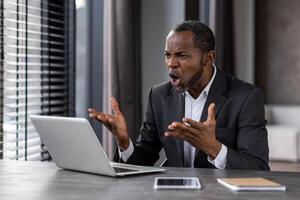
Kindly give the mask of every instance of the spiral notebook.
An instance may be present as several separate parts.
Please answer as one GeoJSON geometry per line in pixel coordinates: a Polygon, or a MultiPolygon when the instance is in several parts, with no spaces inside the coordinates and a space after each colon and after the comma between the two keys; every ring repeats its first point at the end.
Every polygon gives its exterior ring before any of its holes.
{"type": "Polygon", "coordinates": [[[233,190],[238,191],[286,191],[286,186],[282,185],[278,183],[264,178],[258,178],[260,177],[256,178],[221,178],[217,179],[218,182],[227,187],[233,190]]]}

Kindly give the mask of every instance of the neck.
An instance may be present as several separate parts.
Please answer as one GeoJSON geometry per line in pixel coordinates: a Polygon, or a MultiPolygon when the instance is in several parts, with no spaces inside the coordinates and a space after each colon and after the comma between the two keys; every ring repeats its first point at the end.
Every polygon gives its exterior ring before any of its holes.
{"type": "Polygon", "coordinates": [[[212,65],[209,67],[204,68],[202,76],[199,79],[194,86],[191,87],[188,91],[193,98],[196,99],[198,97],[209,82],[211,80],[213,73],[213,67],[212,65]]]}

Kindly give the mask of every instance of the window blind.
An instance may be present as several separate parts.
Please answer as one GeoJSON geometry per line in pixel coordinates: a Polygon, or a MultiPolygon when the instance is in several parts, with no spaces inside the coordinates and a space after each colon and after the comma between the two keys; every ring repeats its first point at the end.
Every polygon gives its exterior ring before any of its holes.
{"type": "Polygon", "coordinates": [[[49,155],[38,134],[35,130],[30,120],[29,116],[33,114],[67,116],[72,116],[74,113],[74,66],[73,56],[74,42],[69,41],[73,38],[70,16],[70,12],[73,8],[73,1],[49,0],[2,0],[2,22],[3,35],[2,39],[3,55],[3,123],[4,141],[3,145],[4,151],[4,158],[20,160],[45,160],[49,159],[49,155]]]}
{"type": "Polygon", "coordinates": [[[3,116],[2,118],[3,114],[3,62],[4,58],[3,41],[3,1],[1,1],[0,4],[0,159],[4,158],[3,157],[3,116]]]}

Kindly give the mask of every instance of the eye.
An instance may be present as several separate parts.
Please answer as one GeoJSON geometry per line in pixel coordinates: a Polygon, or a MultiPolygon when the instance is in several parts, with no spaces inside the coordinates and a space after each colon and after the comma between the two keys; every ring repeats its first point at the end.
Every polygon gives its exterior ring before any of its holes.
{"type": "Polygon", "coordinates": [[[166,52],[165,51],[164,55],[167,59],[168,58],[170,57],[170,53],[166,52]]]}
{"type": "Polygon", "coordinates": [[[180,53],[178,56],[181,58],[185,58],[189,57],[189,55],[185,53],[180,53]]]}

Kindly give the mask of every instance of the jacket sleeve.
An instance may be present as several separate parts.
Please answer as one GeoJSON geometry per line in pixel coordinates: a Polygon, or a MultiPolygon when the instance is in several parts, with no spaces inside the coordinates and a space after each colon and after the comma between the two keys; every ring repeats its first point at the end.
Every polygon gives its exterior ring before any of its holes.
{"type": "Polygon", "coordinates": [[[226,169],[242,169],[265,170],[269,170],[268,161],[269,150],[268,145],[266,123],[264,112],[264,99],[262,91],[257,88],[253,88],[255,89],[251,90],[242,107],[238,117],[237,128],[237,136],[236,141],[237,145],[237,149],[235,150],[228,148],[227,157],[226,169]]]}

